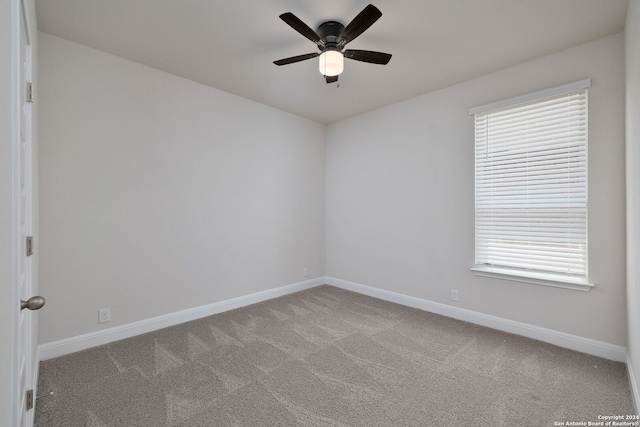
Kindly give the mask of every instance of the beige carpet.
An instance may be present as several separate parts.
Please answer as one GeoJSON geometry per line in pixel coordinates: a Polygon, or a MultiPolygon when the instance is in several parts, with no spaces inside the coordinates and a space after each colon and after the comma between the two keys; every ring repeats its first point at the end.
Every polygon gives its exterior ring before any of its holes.
{"type": "Polygon", "coordinates": [[[598,421],[598,415],[633,414],[633,409],[625,365],[539,342],[326,286],[316,288],[41,363],[36,418],[36,427],[71,426],[191,426],[553,426],[555,422],[598,421]]]}

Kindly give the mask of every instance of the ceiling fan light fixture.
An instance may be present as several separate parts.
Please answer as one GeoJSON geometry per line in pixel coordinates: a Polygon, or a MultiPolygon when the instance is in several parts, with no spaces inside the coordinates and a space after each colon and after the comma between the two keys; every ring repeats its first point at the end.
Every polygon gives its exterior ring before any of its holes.
{"type": "Polygon", "coordinates": [[[319,58],[319,71],[322,75],[331,77],[332,76],[336,76],[343,72],[344,66],[344,58],[343,53],[336,50],[329,50],[322,53],[319,58]]]}
{"type": "Polygon", "coordinates": [[[368,63],[386,65],[393,55],[387,53],[365,50],[351,49],[343,50],[346,44],[350,43],[366,30],[383,15],[380,10],[369,3],[346,27],[338,21],[327,21],[320,24],[317,29],[317,33],[292,13],[288,12],[281,14],[280,18],[288,25],[317,46],[320,52],[304,54],[273,61],[275,65],[279,66],[291,64],[317,57],[319,57],[319,71],[325,78],[326,83],[336,83],[344,68],[344,58],[368,63]]]}

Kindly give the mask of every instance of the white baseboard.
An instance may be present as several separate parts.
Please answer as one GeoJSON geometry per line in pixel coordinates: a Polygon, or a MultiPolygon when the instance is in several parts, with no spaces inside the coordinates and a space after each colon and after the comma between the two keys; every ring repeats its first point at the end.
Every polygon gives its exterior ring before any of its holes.
{"type": "MultiPolygon", "coordinates": [[[[484,326],[503,331],[535,339],[570,349],[621,362],[627,362],[626,349],[620,346],[498,317],[381,289],[330,277],[321,277],[215,303],[176,312],[62,340],[40,345],[38,351],[40,360],[46,360],[171,326],[289,294],[325,284],[367,295],[384,300],[484,326]]],[[[638,387],[634,390],[636,402],[638,401],[638,387]]]]}
{"type": "Polygon", "coordinates": [[[627,362],[625,347],[536,326],[456,307],[402,294],[330,277],[325,277],[325,283],[329,285],[363,294],[380,299],[419,309],[464,321],[523,336],[549,343],[562,347],[616,361],[627,362]]]}
{"type": "Polygon", "coordinates": [[[39,345],[38,350],[40,360],[45,360],[65,355],[134,336],[208,316],[268,300],[321,285],[325,283],[325,278],[321,277],[272,289],[215,303],[163,315],[99,331],[39,345]]]}
{"type": "Polygon", "coordinates": [[[634,372],[633,365],[631,361],[630,356],[627,351],[626,360],[627,370],[629,378],[630,387],[632,395],[632,399],[635,407],[635,414],[640,414],[640,390],[638,386],[634,372]]]}

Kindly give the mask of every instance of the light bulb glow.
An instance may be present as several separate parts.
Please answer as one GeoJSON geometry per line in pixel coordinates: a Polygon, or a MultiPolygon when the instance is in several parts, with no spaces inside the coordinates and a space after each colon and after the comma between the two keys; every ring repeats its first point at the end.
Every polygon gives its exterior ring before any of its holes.
{"type": "Polygon", "coordinates": [[[343,72],[344,66],[344,61],[343,54],[338,51],[333,50],[331,51],[326,51],[321,54],[319,58],[319,72],[325,76],[336,76],[343,72]]]}

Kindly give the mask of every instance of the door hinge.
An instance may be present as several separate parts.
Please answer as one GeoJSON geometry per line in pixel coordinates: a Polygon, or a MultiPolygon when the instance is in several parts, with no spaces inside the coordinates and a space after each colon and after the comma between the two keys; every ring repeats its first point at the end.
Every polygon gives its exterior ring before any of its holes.
{"type": "Polygon", "coordinates": [[[33,90],[33,83],[29,82],[27,82],[26,93],[26,102],[34,103],[33,102],[34,95],[33,90]]]}
{"type": "Polygon", "coordinates": [[[27,236],[26,239],[26,256],[30,256],[33,255],[33,236],[27,236]]]}
{"type": "Polygon", "coordinates": [[[33,390],[32,389],[26,391],[26,410],[29,410],[33,408],[34,404],[33,394],[33,390]]]}

